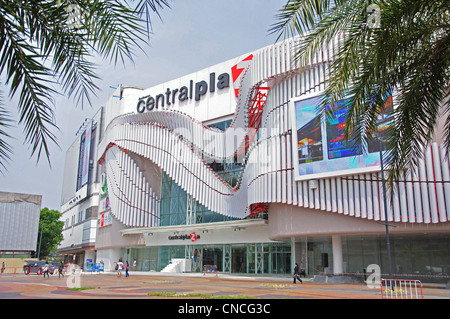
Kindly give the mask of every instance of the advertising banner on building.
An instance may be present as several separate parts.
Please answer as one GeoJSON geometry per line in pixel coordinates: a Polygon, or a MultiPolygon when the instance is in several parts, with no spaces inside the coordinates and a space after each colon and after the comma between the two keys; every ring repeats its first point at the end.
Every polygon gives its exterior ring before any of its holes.
{"type": "Polygon", "coordinates": [[[88,183],[89,172],[90,152],[91,144],[92,124],[92,120],[87,126],[84,132],[81,136],[80,140],[79,163],[78,167],[77,190],[78,190],[88,183]]]}
{"type": "Polygon", "coordinates": [[[91,141],[91,133],[92,123],[93,122],[89,123],[85,132],[85,138],[83,148],[84,146],[83,159],[81,174],[81,185],[83,185],[87,184],[88,180],[89,166],[90,155],[91,141]]]}
{"type": "Polygon", "coordinates": [[[98,226],[101,227],[107,226],[112,224],[111,212],[109,211],[99,214],[98,222],[98,226]]]}
{"type": "Polygon", "coordinates": [[[106,174],[102,174],[101,177],[101,192],[100,190],[101,197],[99,201],[99,207],[98,226],[101,227],[107,226],[112,224],[111,210],[109,197],[108,195],[106,178],[106,174]]]}
{"type": "Polygon", "coordinates": [[[345,139],[346,117],[346,107],[349,100],[343,100],[333,106],[327,106],[333,109],[333,116],[328,118],[323,114],[318,113],[322,95],[313,95],[291,102],[291,115],[294,132],[292,140],[293,144],[294,166],[295,176],[297,180],[352,174],[374,171],[380,169],[380,143],[379,139],[392,121],[392,95],[385,100],[384,111],[378,118],[377,131],[372,140],[368,142],[364,149],[361,140],[358,136],[345,139]]]}

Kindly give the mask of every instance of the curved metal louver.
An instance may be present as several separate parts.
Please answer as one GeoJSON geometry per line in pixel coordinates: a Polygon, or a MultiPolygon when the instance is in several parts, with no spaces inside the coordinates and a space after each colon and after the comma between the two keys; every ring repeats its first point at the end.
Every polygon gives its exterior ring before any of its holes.
{"type": "MultiPolygon", "coordinates": [[[[108,177],[115,199],[111,203],[112,209],[121,221],[131,226],[147,225],[154,226],[158,224],[159,204],[136,166],[122,150],[130,151],[149,159],[160,167],[191,196],[212,211],[228,216],[243,218],[251,214],[250,207],[255,204],[282,203],[377,221],[384,220],[384,205],[379,173],[353,175],[318,179],[313,188],[308,181],[296,181],[294,177],[292,149],[292,129],[289,117],[289,100],[300,95],[324,90],[327,66],[340,39],[324,47],[322,54],[312,58],[307,66],[291,63],[296,41],[300,38],[294,38],[255,52],[252,61],[242,73],[236,109],[231,128],[223,132],[205,127],[202,123],[178,111],[169,110],[119,116],[108,125],[99,147],[102,160],[106,162],[108,177]],[[270,84],[270,90],[265,100],[264,108],[258,110],[260,136],[248,142],[243,160],[245,167],[237,188],[233,188],[221,179],[207,164],[207,160],[227,161],[234,157],[245,141],[249,127],[250,102],[259,88],[270,84]],[[132,207],[131,212],[126,213],[123,207],[132,207]]],[[[388,220],[413,223],[429,223],[446,222],[450,217],[450,178],[446,150],[434,143],[426,149],[425,157],[417,171],[395,184],[391,202],[388,206],[388,220]]]]}
{"type": "Polygon", "coordinates": [[[110,204],[112,214],[120,221],[127,226],[142,227],[146,227],[159,226],[159,199],[150,187],[139,168],[131,158],[116,146],[110,148],[106,154],[106,161],[105,161],[107,176],[108,189],[110,193],[110,204]]]}

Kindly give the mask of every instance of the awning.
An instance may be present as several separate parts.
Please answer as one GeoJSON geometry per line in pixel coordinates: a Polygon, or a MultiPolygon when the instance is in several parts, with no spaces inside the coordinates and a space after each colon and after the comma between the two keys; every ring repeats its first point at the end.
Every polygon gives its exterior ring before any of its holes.
{"type": "Polygon", "coordinates": [[[170,232],[194,232],[225,229],[232,228],[239,230],[244,229],[250,227],[262,226],[267,224],[267,220],[263,219],[250,219],[248,220],[230,221],[198,224],[184,225],[164,226],[156,227],[130,228],[121,230],[122,235],[145,234],[161,233],[170,232]]]}

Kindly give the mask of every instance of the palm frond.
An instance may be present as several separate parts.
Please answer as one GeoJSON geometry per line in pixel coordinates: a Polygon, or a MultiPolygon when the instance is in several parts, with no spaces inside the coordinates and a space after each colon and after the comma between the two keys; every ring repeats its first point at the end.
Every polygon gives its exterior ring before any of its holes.
{"type": "Polygon", "coordinates": [[[140,18],[145,17],[147,32],[149,38],[152,28],[151,17],[152,12],[156,14],[162,20],[161,16],[159,12],[161,10],[165,7],[170,8],[169,3],[165,0],[139,0],[136,5],[134,10],[140,18]]]}
{"type": "MultiPolygon", "coordinates": [[[[37,156],[38,161],[43,153],[51,163],[48,142],[56,142],[56,137],[53,132],[57,128],[55,123],[54,108],[54,96],[58,94],[67,94],[73,97],[79,105],[91,104],[91,96],[99,90],[95,82],[99,78],[92,58],[97,55],[114,62],[133,60],[136,48],[142,50],[142,45],[147,43],[149,37],[150,13],[156,13],[159,17],[159,10],[170,5],[164,0],[141,0],[133,7],[123,1],[77,0],[73,1],[49,0],[30,0],[0,2],[0,74],[5,76],[10,98],[18,95],[19,122],[24,128],[25,142],[31,144],[31,154],[37,156]],[[76,24],[69,23],[74,16],[68,9],[68,5],[77,7],[76,24]]],[[[0,159],[5,157],[10,150],[8,145],[0,143],[0,159]]]]}
{"type": "Polygon", "coordinates": [[[377,122],[377,118],[383,111],[384,98],[393,93],[395,102],[394,123],[388,130],[388,138],[384,143],[386,147],[386,163],[390,173],[390,182],[400,177],[405,169],[418,163],[412,160],[421,158],[424,148],[433,138],[440,117],[446,116],[445,133],[445,145],[450,148],[450,104],[449,100],[450,66],[450,18],[446,1],[395,0],[371,1],[381,8],[381,28],[370,28],[367,23],[367,1],[361,0],[335,1],[335,5],[321,6],[317,3],[315,7],[307,1],[298,0],[288,2],[277,17],[279,21],[274,25],[272,31],[285,35],[303,34],[304,38],[296,53],[298,59],[309,60],[331,41],[341,39],[340,45],[329,67],[329,77],[326,83],[326,88],[320,111],[328,111],[327,106],[345,97],[349,100],[346,117],[347,121],[346,132],[347,139],[351,134],[360,134],[363,141],[371,139],[377,122]]]}
{"type": "Polygon", "coordinates": [[[283,7],[275,17],[276,23],[274,23],[268,31],[271,34],[279,33],[277,41],[282,37],[286,38],[291,37],[297,34],[302,34],[314,29],[318,22],[328,15],[328,11],[332,8],[346,2],[341,0],[289,0],[283,7]]]}
{"type": "Polygon", "coordinates": [[[6,138],[11,138],[11,136],[7,133],[7,129],[11,127],[12,121],[9,116],[9,112],[5,108],[3,104],[3,98],[1,90],[0,93],[0,172],[3,172],[4,169],[6,169],[6,164],[10,159],[10,154],[12,153],[12,149],[9,143],[6,142],[6,138]]]}
{"type": "Polygon", "coordinates": [[[22,38],[16,23],[18,21],[8,20],[4,17],[0,19],[0,25],[4,25],[6,28],[0,28],[0,36],[2,47],[0,54],[0,72],[6,71],[6,84],[10,86],[10,97],[14,96],[20,88],[18,105],[19,113],[19,123],[24,124],[25,142],[31,144],[32,148],[32,155],[36,153],[39,158],[43,150],[49,159],[49,152],[47,142],[48,139],[56,141],[54,134],[50,131],[49,127],[54,126],[54,118],[53,111],[51,107],[51,95],[57,93],[51,86],[52,82],[50,70],[40,62],[41,57],[35,50],[35,48],[22,38]]]}

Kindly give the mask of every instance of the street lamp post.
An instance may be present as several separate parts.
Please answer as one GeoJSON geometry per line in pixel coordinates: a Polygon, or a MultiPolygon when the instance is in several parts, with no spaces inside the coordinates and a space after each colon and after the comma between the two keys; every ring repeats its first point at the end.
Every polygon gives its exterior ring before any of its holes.
{"type": "Polygon", "coordinates": [[[38,261],[40,258],[40,251],[41,247],[42,239],[43,226],[47,224],[43,223],[41,225],[40,237],[38,249],[38,256],[37,254],[38,261]]]}
{"type": "Polygon", "coordinates": [[[386,234],[386,245],[387,249],[388,261],[389,279],[392,279],[392,270],[391,251],[389,233],[389,227],[388,220],[387,207],[386,192],[384,174],[383,150],[383,147],[381,135],[379,137],[380,151],[379,149],[380,158],[381,174],[381,178],[383,194],[384,207],[384,211],[386,234]]]}

